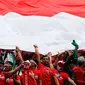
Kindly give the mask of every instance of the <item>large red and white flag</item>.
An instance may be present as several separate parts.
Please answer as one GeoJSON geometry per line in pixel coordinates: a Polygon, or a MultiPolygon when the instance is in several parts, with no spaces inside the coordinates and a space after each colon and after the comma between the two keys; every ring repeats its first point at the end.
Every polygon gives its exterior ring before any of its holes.
{"type": "Polygon", "coordinates": [[[42,53],[52,52],[56,52],[60,50],[73,49],[73,47],[71,44],[72,40],[74,40],[75,39],[78,43],[80,47],[80,49],[84,49],[85,43],[85,37],[84,39],[85,33],[85,0],[47,0],[0,0],[0,38],[0,48],[6,48],[11,49],[15,48],[16,45],[20,47],[22,50],[33,51],[33,44],[35,44],[39,45],[40,51],[42,53]]]}

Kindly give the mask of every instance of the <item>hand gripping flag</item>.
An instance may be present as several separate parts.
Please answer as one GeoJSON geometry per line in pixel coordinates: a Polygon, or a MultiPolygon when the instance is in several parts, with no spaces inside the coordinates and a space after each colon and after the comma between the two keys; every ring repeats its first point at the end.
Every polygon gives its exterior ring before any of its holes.
{"type": "Polygon", "coordinates": [[[75,46],[74,53],[74,59],[78,59],[78,51],[77,51],[79,47],[75,40],[73,40],[72,45],[75,46]]]}

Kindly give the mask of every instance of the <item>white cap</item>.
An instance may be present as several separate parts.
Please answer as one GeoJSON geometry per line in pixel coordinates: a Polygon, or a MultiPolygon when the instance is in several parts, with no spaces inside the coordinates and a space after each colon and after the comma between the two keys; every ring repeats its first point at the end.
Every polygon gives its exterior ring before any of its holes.
{"type": "Polygon", "coordinates": [[[36,66],[37,64],[34,60],[30,60],[30,62],[34,63],[36,66]]]}
{"type": "Polygon", "coordinates": [[[29,60],[28,60],[24,61],[29,64],[30,66],[31,64],[29,60]]]}
{"type": "Polygon", "coordinates": [[[60,64],[60,63],[64,65],[65,62],[62,60],[58,61],[58,64],[60,64]]]}
{"type": "Polygon", "coordinates": [[[81,55],[78,59],[78,61],[85,62],[85,58],[82,56],[81,55]]]}

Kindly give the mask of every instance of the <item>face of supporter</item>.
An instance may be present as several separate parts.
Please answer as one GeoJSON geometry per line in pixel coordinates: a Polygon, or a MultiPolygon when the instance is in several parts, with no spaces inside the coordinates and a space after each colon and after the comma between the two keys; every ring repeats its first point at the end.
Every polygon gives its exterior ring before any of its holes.
{"type": "Polygon", "coordinates": [[[61,63],[57,65],[57,70],[59,71],[63,71],[64,68],[63,63],[62,65],[61,63]]]}
{"type": "Polygon", "coordinates": [[[42,63],[46,66],[50,65],[49,64],[50,59],[48,57],[44,57],[42,60],[42,63]]]}
{"type": "Polygon", "coordinates": [[[25,62],[24,65],[24,69],[27,70],[31,67],[30,66],[29,63],[25,62]]]}
{"type": "Polygon", "coordinates": [[[4,71],[3,70],[3,66],[4,65],[0,64],[0,72],[4,71]]]}
{"type": "Polygon", "coordinates": [[[30,68],[32,69],[36,69],[36,65],[32,62],[30,62],[31,64],[30,68]]]}
{"type": "Polygon", "coordinates": [[[62,54],[58,57],[59,60],[63,60],[64,56],[64,53],[62,54]]]}
{"type": "Polygon", "coordinates": [[[5,63],[4,67],[4,71],[7,72],[12,70],[12,65],[9,63],[5,63]]]}

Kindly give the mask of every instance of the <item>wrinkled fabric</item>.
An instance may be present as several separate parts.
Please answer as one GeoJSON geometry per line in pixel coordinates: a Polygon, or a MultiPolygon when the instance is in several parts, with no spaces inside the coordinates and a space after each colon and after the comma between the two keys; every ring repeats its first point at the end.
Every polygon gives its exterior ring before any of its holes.
{"type": "Polygon", "coordinates": [[[56,14],[61,12],[65,12],[73,14],[78,16],[85,17],[85,0],[76,0],[78,1],[74,0],[0,0],[0,14],[3,15],[9,12],[14,12],[18,13],[22,15],[28,15],[26,16],[30,15],[34,15],[47,16],[52,16],[56,14]]]}

